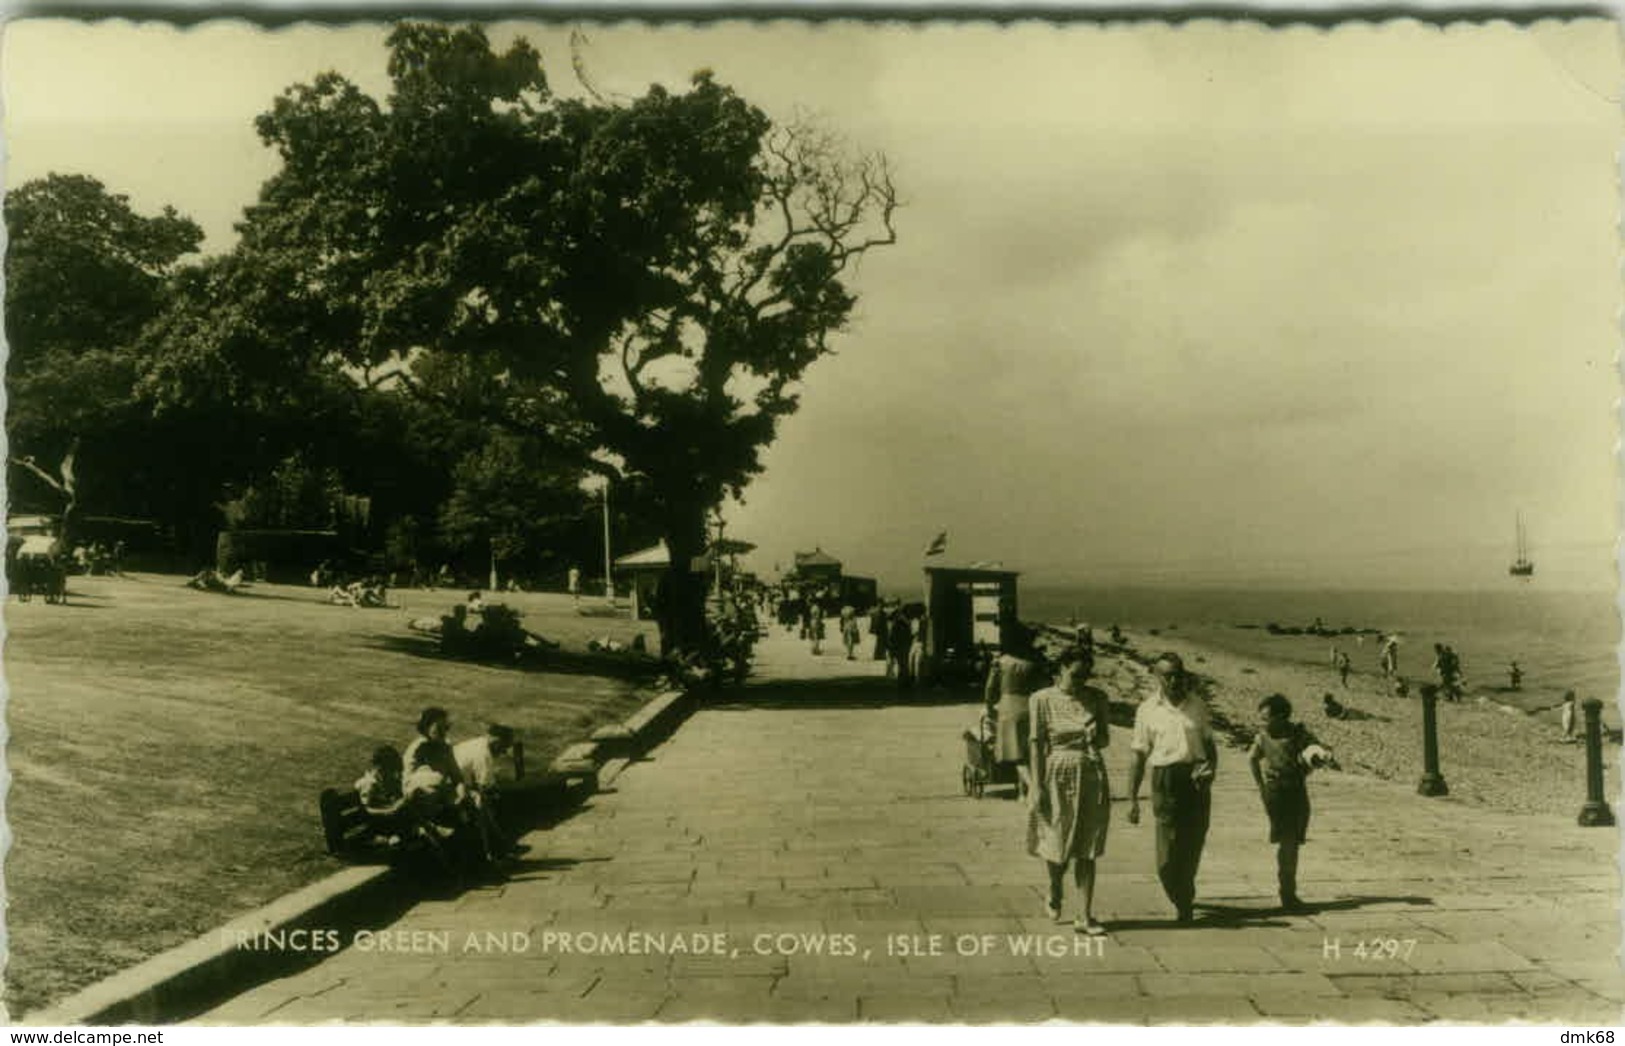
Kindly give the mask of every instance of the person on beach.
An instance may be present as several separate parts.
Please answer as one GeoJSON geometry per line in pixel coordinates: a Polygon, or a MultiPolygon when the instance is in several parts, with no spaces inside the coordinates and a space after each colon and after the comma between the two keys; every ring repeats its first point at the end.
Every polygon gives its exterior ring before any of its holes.
{"type": "Polygon", "coordinates": [[[1398,674],[1398,638],[1391,634],[1386,634],[1382,640],[1380,650],[1380,666],[1385,677],[1392,677],[1398,674]]]}
{"type": "Polygon", "coordinates": [[[984,704],[993,712],[996,723],[994,760],[1001,764],[1014,765],[1021,795],[1029,795],[1036,780],[1029,775],[1030,697],[1042,684],[1039,657],[1034,649],[1033,631],[1020,623],[1011,628],[1005,650],[995,657],[989,667],[983,690],[984,704]]]}
{"type": "Polygon", "coordinates": [[[1511,690],[1516,691],[1520,690],[1523,674],[1521,669],[1516,660],[1510,662],[1508,671],[1509,673],[1509,686],[1511,690]]]}
{"type": "Polygon", "coordinates": [[[1071,863],[1082,908],[1073,920],[1076,932],[1098,937],[1106,932],[1093,913],[1097,858],[1104,852],[1110,817],[1110,786],[1101,752],[1110,742],[1109,700],[1101,690],[1085,685],[1093,669],[1093,654],[1088,648],[1076,645],[1063,649],[1054,659],[1057,677],[1054,685],[1030,695],[1031,780],[1028,852],[1046,862],[1049,890],[1046,911],[1052,920],[1061,921],[1066,868],[1071,863]]]}
{"type": "Polygon", "coordinates": [[[581,573],[578,567],[572,565],[567,571],[567,589],[575,605],[580,603],[580,587],[581,573]]]}
{"type": "Polygon", "coordinates": [[[1435,657],[1433,669],[1439,681],[1440,691],[1446,700],[1454,702],[1461,699],[1460,661],[1452,648],[1443,644],[1435,644],[1435,657]]]}
{"type": "Polygon", "coordinates": [[[1577,739],[1577,698],[1575,690],[1569,690],[1564,693],[1561,706],[1561,723],[1562,739],[1564,743],[1575,743],[1577,739]]]}
{"type": "Polygon", "coordinates": [[[1298,851],[1306,840],[1310,811],[1306,780],[1311,767],[1308,752],[1319,743],[1302,724],[1291,720],[1291,703],[1282,694],[1270,694],[1258,703],[1263,720],[1249,752],[1250,767],[1269,821],[1269,841],[1277,846],[1277,875],[1282,909],[1289,912],[1303,911],[1305,906],[1297,894],[1298,851]]]}
{"type": "Polygon", "coordinates": [[[1335,658],[1335,666],[1339,675],[1341,684],[1345,689],[1348,685],[1348,678],[1352,668],[1351,658],[1346,651],[1339,651],[1335,658]]]}
{"type": "Polygon", "coordinates": [[[808,632],[811,642],[811,652],[815,657],[822,654],[822,642],[826,638],[827,630],[823,607],[815,601],[810,604],[808,632]]]}
{"type": "Polygon", "coordinates": [[[1148,763],[1151,768],[1152,813],[1156,823],[1156,867],[1164,891],[1175,906],[1179,923],[1194,921],[1195,882],[1211,816],[1211,785],[1217,769],[1217,746],[1206,702],[1193,692],[1181,658],[1170,652],[1159,655],[1152,667],[1158,692],[1142,702],[1137,710],[1133,733],[1128,820],[1132,825],[1140,822],[1139,791],[1148,763]]]}

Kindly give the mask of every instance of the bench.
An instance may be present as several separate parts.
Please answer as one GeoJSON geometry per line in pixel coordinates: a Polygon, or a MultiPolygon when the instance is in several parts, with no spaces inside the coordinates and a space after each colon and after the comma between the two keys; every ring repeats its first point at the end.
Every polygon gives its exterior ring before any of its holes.
{"type": "MultiPolygon", "coordinates": [[[[326,851],[333,856],[352,861],[387,860],[400,851],[401,846],[390,846],[382,834],[378,820],[362,805],[359,794],[354,787],[333,788],[322,789],[318,799],[322,830],[326,851]]],[[[516,782],[525,776],[525,759],[523,743],[516,740],[510,750],[516,782]]]]}
{"type": "Polygon", "coordinates": [[[599,760],[599,744],[593,740],[570,745],[557,756],[550,767],[550,774],[567,785],[574,784],[584,785],[589,792],[597,791],[599,760]]]}

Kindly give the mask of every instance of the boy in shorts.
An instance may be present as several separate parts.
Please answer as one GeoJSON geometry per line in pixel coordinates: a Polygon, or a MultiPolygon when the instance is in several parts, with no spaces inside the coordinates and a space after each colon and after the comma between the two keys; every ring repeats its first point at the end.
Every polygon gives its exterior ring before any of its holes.
{"type": "Polygon", "coordinates": [[[1281,694],[1270,694],[1261,700],[1258,707],[1262,715],[1262,727],[1256,735],[1249,753],[1249,763],[1270,823],[1270,842],[1277,845],[1277,868],[1282,909],[1289,912],[1303,911],[1307,907],[1297,894],[1298,850],[1306,840],[1310,809],[1306,778],[1311,769],[1330,757],[1303,724],[1292,721],[1290,701],[1281,694]]]}

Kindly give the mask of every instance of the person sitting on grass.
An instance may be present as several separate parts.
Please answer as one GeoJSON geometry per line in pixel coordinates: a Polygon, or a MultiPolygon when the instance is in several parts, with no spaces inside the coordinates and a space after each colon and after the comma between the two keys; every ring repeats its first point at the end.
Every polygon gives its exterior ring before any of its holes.
{"type": "Polygon", "coordinates": [[[453,746],[453,753],[479,827],[484,837],[489,839],[488,852],[504,856],[516,856],[529,850],[528,846],[509,839],[496,817],[496,801],[500,788],[495,761],[513,750],[515,739],[513,728],[491,723],[483,735],[467,739],[453,746]]]}
{"type": "Polygon", "coordinates": [[[375,835],[393,849],[409,839],[424,841],[443,864],[446,859],[438,835],[421,815],[420,808],[408,801],[404,786],[404,766],[401,753],[391,745],[381,745],[373,751],[369,770],[354,784],[375,835]]]}
{"type": "Polygon", "coordinates": [[[1251,769],[1270,823],[1270,842],[1277,845],[1277,868],[1281,908],[1292,913],[1306,908],[1297,893],[1298,850],[1306,840],[1311,809],[1305,780],[1311,768],[1331,758],[1302,724],[1292,721],[1290,700],[1278,693],[1268,695],[1259,702],[1263,722],[1248,753],[1251,769]],[[1318,747],[1318,756],[1308,751],[1318,747]]]}
{"type": "Polygon", "coordinates": [[[403,790],[407,799],[418,804],[432,819],[444,823],[461,803],[465,791],[452,749],[446,740],[450,725],[449,713],[442,707],[430,706],[421,711],[417,726],[418,737],[409,743],[403,755],[404,770],[403,790]]]}
{"type": "Polygon", "coordinates": [[[223,575],[213,568],[205,568],[187,580],[186,585],[197,590],[229,594],[235,593],[241,586],[244,580],[244,571],[239,569],[228,575],[223,575]]]}
{"type": "Polygon", "coordinates": [[[419,737],[410,744],[404,758],[407,768],[403,786],[408,802],[417,803],[428,819],[453,830],[469,826],[476,831],[484,860],[490,864],[498,857],[498,834],[488,813],[484,812],[463,775],[453,748],[446,740],[450,727],[449,713],[443,708],[430,705],[420,715],[418,726],[419,737]]]}

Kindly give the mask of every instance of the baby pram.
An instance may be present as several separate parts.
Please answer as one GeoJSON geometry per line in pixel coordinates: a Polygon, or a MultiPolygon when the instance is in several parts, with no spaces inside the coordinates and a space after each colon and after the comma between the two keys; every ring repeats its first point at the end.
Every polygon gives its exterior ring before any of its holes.
{"type": "Polygon", "coordinates": [[[1012,786],[1011,796],[1015,797],[1019,791],[1018,778],[1014,764],[995,762],[992,739],[993,727],[988,716],[979,720],[976,732],[965,730],[962,735],[965,746],[965,760],[962,769],[962,784],[965,795],[980,799],[989,785],[996,786],[1012,786]]]}

